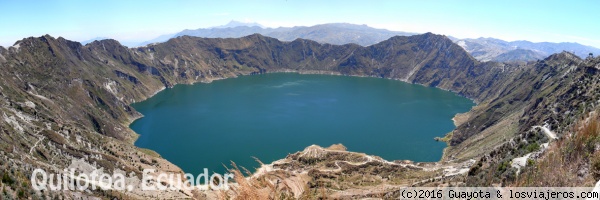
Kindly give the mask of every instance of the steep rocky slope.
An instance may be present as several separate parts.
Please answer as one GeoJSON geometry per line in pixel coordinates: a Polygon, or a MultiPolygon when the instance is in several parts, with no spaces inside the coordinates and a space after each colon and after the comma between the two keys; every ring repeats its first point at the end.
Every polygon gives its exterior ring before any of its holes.
{"type": "MultiPolygon", "coordinates": [[[[496,127],[492,125],[489,129],[499,131],[509,129],[516,130],[515,135],[510,137],[496,138],[497,141],[505,141],[495,147],[493,151],[485,154],[471,170],[468,177],[469,184],[476,185],[489,185],[493,183],[509,183],[517,181],[519,168],[526,167],[532,173],[547,177],[568,176],[567,174],[555,174],[551,171],[544,171],[545,175],[536,170],[547,169],[547,166],[535,166],[536,158],[541,157],[549,146],[553,149],[562,149],[570,154],[590,156],[595,155],[597,151],[594,147],[598,145],[598,130],[590,130],[586,135],[590,135],[584,149],[577,149],[578,144],[572,145],[572,140],[579,141],[580,129],[593,120],[596,124],[598,119],[592,116],[598,112],[597,104],[600,98],[598,91],[599,83],[597,78],[600,59],[596,58],[583,60],[570,53],[563,53],[553,55],[539,62],[532,64],[530,68],[523,72],[521,78],[527,77],[527,85],[521,84],[515,84],[506,91],[503,99],[492,101],[481,110],[479,116],[499,115],[512,116],[499,120],[498,124],[511,128],[496,127]],[[508,103],[514,105],[512,113],[500,108],[508,103]],[[518,164],[519,159],[528,162],[518,164]]],[[[575,167],[577,181],[569,183],[565,182],[554,182],[551,186],[580,186],[591,179],[593,184],[597,180],[597,176],[593,177],[590,160],[577,160],[572,163],[575,167]]],[[[460,144],[450,149],[466,148],[470,144],[485,144],[485,139],[478,139],[471,137],[460,144]]],[[[465,131],[470,128],[462,125],[456,131],[465,131]]],[[[562,166],[557,164],[556,167],[570,168],[569,163],[562,166]]],[[[475,150],[478,148],[470,145],[469,149],[475,150]]],[[[561,162],[571,158],[560,158],[561,162]]],[[[485,129],[480,135],[487,135],[485,129]]],[[[482,146],[478,149],[489,147],[482,146]]],[[[480,120],[486,120],[483,116],[480,120]]],[[[529,185],[544,186],[536,184],[529,185]]]]}
{"type": "MultiPolygon", "coordinates": [[[[574,108],[567,105],[596,101],[596,96],[582,99],[572,94],[581,87],[578,80],[593,72],[599,60],[584,61],[569,53],[558,54],[536,63],[526,64],[480,63],[446,37],[429,33],[409,37],[396,36],[377,44],[366,47],[353,44],[341,45],[321,44],[313,41],[300,39],[284,42],[257,34],[235,39],[214,39],[185,36],[175,38],[163,43],[137,48],[127,48],[112,40],[95,41],[85,46],[65,39],[48,36],[26,38],[7,48],[0,47],[0,84],[2,117],[0,139],[2,173],[14,181],[6,195],[21,196],[37,196],[42,195],[28,188],[28,174],[37,167],[57,172],[68,166],[72,159],[79,159],[95,167],[101,167],[110,172],[119,170],[140,174],[143,168],[155,168],[161,171],[181,173],[180,169],[164,160],[151,150],[139,149],[132,145],[136,135],[127,127],[131,120],[141,116],[128,105],[146,99],[162,89],[178,84],[188,84],[257,73],[288,71],[388,78],[449,90],[473,99],[480,104],[462,117],[456,130],[448,136],[451,147],[447,149],[443,162],[430,164],[436,166],[432,173],[420,173],[418,168],[394,171],[397,166],[388,166],[389,162],[378,159],[383,165],[371,166],[371,158],[355,158],[365,162],[352,168],[369,166],[374,178],[379,176],[379,168],[401,177],[411,175],[413,184],[430,179],[441,180],[449,173],[462,176],[467,171],[444,170],[454,166],[468,167],[476,160],[488,156],[499,148],[506,148],[512,138],[522,138],[535,125],[550,124],[554,131],[568,125],[568,121],[580,115],[583,111],[573,112],[574,108]],[[560,98],[565,100],[563,105],[553,101],[560,98]],[[565,117],[554,113],[562,113],[572,111],[565,117]]],[[[174,197],[193,196],[192,191],[174,191],[163,193],[148,192],[135,189],[122,195],[119,191],[83,193],[78,195],[114,196],[123,195],[133,198],[149,198],[153,196],[174,197]]],[[[302,162],[294,164],[295,168],[318,170],[323,166],[334,168],[340,164],[334,156],[320,165],[302,162]]],[[[306,183],[315,183],[315,177],[330,179],[345,175],[336,170],[337,176],[319,175],[308,179],[306,183]]],[[[341,183],[345,189],[352,189],[357,185],[350,183],[341,183]]],[[[72,195],[67,193],[50,193],[46,190],[45,195],[72,195]]],[[[397,180],[394,184],[402,186],[409,182],[397,180]]],[[[305,191],[314,191],[317,187],[310,187],[305,191]]],[[[509,159],[506,155],[495,160],[509,159]]],[[[359,185],[365,192],[370,189],[359,185]]],[[[302,156],[287,159],[299,160],[302,156]]]]}

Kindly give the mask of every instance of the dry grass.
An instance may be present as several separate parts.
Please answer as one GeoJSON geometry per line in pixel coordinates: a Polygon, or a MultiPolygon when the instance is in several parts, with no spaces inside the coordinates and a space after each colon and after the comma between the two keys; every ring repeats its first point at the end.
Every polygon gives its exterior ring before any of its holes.
{"type": "Polygon", "coordinates": [[[343,151],[347,151],[347,149],[344,145],[340,143],[341,144],[332,144],[330,147],[326,148],[330,150],[343,151]]]}
{"type": "Polygon", "coordinates": [[[523,113],[521,110],[513,113],[506,118],[500,121],[494,125],[485,129],[485,130],[480,133],[469,138],[456,146],[449,146],[445,148],[442,160],[444,161],[456,159],[457,160],[466,160],[474,158],[478,158],[488,153],[493,149],[505,143],[509,139],[515,136],[518,132],[518,120],[523,113]]]}
{"type": "Polygon", "coordinates": [[[582,119],[573,127],[571,135],[565,134],[566,136],[550,146],[544,156],[536,163],[526,169],[520,176],[514,184],[516,186],[528,186],[559,187],[588,186],[593,186],[595,182],[600,176],[600,151],[597,150],[600,144],[600,115],[593,113],[586,119],[582,119]]]}
{"type": "MultiPolygon", "coordinates": [[[[285,182],[281,181],[284,178],[272,173],[260,176],[257,178],[248,178],[244,175],[251,175],[252,173],[248,170],[244,168],[241,169],[232,161],[232,169],[228,170],[234,174],[234,180],[237,185],[231,187],[231,189],[227,191],[222,191],[218,194],[219,199],[248,200],[282,199],[294,199],[289,186],[285,182]]],[[[256,159],[262,165],[263,163],[256,159]]]]}

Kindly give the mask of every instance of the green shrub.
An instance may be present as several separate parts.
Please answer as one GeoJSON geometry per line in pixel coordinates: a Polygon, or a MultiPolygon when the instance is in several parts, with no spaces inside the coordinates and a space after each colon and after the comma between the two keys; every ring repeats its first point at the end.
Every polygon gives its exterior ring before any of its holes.
{"type": "Polygon", "coordinates": [[[540,145],[536,143],[532,143],[528,144],[525,148],[527,153],[535,152],[536,151],[540,150],[540,145]]]}
{"type": "Polygon", "coordinates": [[[7,172],[5,172],[2,177],[2,182],[6,184],[12,185],[14,182],[14,180],[9,176],[7,172]]]}

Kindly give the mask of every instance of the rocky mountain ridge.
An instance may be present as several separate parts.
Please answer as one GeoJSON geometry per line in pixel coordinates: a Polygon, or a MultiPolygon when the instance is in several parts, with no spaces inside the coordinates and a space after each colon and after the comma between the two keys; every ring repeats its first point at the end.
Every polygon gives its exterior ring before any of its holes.
{"type": "MultiPolygon", "coordinates": [[[[40,167],[58,172],[73,159],[79,159],[109,171],[120,170],[140,174],[142,168],[156,168],[163,171],[182,173],[179,169],[150,150],[140,149],[132,145],[136,135],[128,127],[129,122],[141,116],[128,105],[146,99],[162,89],[178,84],[190,84],[245,75],[285,71],[389,78],[452,91],[479,102],[449,136],[449,145],[442,161],[431,165],[442,165],[429,174],[411,170],[392,172],[398,176],[411,175],[414,182],[428,184],[421,181],[441,176],[438,180],[443,181],[445,177],[447,166],[471,167],[461,164],[490,157],[489,154],[503,148],[514,149],[514,153],[506,156],[493,155],[492,163],[517,156],[524,151],[519,147],[506,147],[511,139],[540,134],[530,132],[531,126],[549,123],[553,131],[567,128],[572,121],[594,106],[597,99],[593,92],[586,93],[586,99],[574,94],[593,82],[581,82],[595,73],[599,59],[583,60],[568,52],[553,55],[541,61],[530,64],[509,64],[494,62],[479,62],[445,36],[428,33],[409,37],[397,36],[367,47],[354,44],[334,45],[301,39],[286,42],[256,34],[240,38],[204,38],[181,36],[162,43],[135,48],[126,48],[114,40],[94,41],[84,46],[79,43],[49,36],[26,38],[7,48],[0,47],[0,83],[2,119],[0,123],[2,172],[25,186],[9,185],[9,194],[36,196],[69,195],[62,193],[38,193],[27,188],[27,176],[33,168],[40,167]],[[571,104],[580,105],[585,102],[584,109],[574,108],[571,104]],[[568,115],[550,114],[571,111],[568,115]]],[[[164,193],[151,193],[135,190],[131,192],[95,192],[83,195],[115,196],[124,194],[132,198],[150,198],[157,195],[175,197],[201,195],[192,191],[164,193]]],[[[329,176],[327,170],[311,174],[307,191],[316,191],[317,184],[342,175],[329,176]]],[[[334,167],[336,159],[305,162],[302,168],[316,172],[323,166],[334,167]]],[[[372,178],[380,177],[378,170],[388,165],[375,166],[368,160],[356,167],[372,170],[372,178]]],[[[350,189],[364,185],[347,182],[344,187],[350,189]]],[[[540,137],[527,143],[542,143],[544,137],[540,137]]],[[[467,171],[460,170],[455,176],[463,177],[467,171]]],[[[456,184],[467,183],[460,178],[452,181],[456,184]]],[[[409,184],[400,180],[394,183],[400,186],[409,184]]],[[[356,179],[362,183],[366,180],[356,179]]]]}

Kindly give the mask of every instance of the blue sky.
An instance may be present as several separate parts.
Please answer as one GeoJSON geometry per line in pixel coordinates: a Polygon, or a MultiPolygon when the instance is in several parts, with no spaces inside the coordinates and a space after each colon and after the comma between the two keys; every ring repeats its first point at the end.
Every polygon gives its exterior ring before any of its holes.
{"type": "Polygon", "coordinates": [[[582,44],[600,47],[600,1],[596,0],[566,1],[542,0],[461,1],[457,0],[411,1],[395,0],[391,1],[281,0],[229,1],[225,0],[211,1],[188,0],[174,1],[95,0],[69,1],[22,1],[0,0],[0,8],[2,15],[0,22],[0,45],[8,46],[25,37],[49,34],[56,37],[61,36],[70,40],[81,41],[97,37],[110,37],[121,41],[140,42],[152,39],[160,35],[178,32],[184,29],[194,29],[222,25],[232,20],[259,23],[269,27],[309,25],[338,22],[361,24],[398,31],[417,32],[430,32],[464,38],[491,37],[507,40],[527,40],[537,42],[577,42],[582,44]]]}

